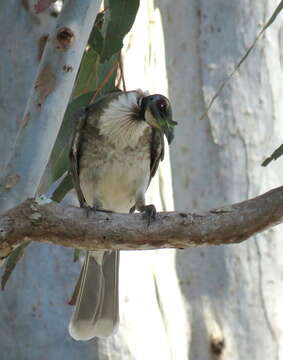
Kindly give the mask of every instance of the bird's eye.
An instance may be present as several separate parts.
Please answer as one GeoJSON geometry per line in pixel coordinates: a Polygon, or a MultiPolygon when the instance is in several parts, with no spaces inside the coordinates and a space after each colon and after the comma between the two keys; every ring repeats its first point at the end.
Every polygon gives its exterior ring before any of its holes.
{"type": "Polygon", "coordinates": [[[165,112],[167,109],[167,101],[164,99],[159,99],[156,104],[157,104],[158,109],[162,112],[165,112]]]}

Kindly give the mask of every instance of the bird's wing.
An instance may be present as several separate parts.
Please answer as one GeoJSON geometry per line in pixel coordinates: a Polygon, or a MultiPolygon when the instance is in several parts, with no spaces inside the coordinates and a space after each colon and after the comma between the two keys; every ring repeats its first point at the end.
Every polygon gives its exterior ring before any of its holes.
{"type": "Polygon", "coordinates": [[[73,135],[71,143],[69,155],[70,161],[70,171],[72,175],[75,190],[76,190],[79,202],[81,207],[85,206],[86,202],[83,194],[81,188],[79,178],[79,164],[80,150],[83,130],[86,120],[88,116],[88,108],[82,108],[77,115],[78,116],[73,135]]]}
{"type": "Polygon", "coordinates": [[[159,131],[154,129],[152,130],[151,147],[150,170],[150,177],[148,185],[148,187],[151,181],[151,180],[155,174],[159,165],[160,161],[164,160],[164,137],[162,133],[159,131]]]}
{"type": "Polygon", "coordinates": [[[86,206],[86,200],[81,189],[79,177],[80,171],[79,167],[79,163],[81,155],[81,146],[84,135],[85,137],[84,131],[89,121],[91,121],[93,126],[102,112],[104,107],[111,101],[121,94],[120,90],[98,97],[94,104],[88,106],[80,109],[75,116],[77,117],[74,131],[71,143],[69,155],[70,161],[70,171],[73,179],[74,187],[77,193],[78,199],[81,207],[86,206]]]}

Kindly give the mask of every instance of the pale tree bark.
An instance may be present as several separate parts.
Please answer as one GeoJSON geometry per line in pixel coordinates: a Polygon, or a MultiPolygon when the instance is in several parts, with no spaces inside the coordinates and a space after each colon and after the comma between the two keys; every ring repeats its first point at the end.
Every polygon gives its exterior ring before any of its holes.
{"type": "MultiPolygon", "coordinates": [[[[272,26],[236,75],[227,86],[206,118],[198,120],[220,83],[238,61],[277,5],[277,0],[256,2],[248,0],[237,1],[206,0],[202,1],[182,1],[173,7],[169,1],[159,2],[164,22],[169,92],[175,113],[175,118],[180,124],[177,129],[177,140],[173,146],[171,154],[175,205],[176,209],[203,209],[246,199],[282,183],[282,159],[265,169],[259,165],[265,157],[282,142],[282,69],[280,49],[281,29],[279,21],[272,26]]],[[[282,227],[280,226],[257,236],[243,245],[177,251],[176,265],[180,286],[187,305],[188,323],[188,358],[205,360],[214,358],[229,359],[282,359],[282,305],[282,227]]]]}
{"type": "Polygon", "coordinates": [[[56,13],[52,9],[40,14],[35,14],[32,2],[26,1],[19,2],[15,0],[7,2],[0,2],[0,8],[2,36],[0,40],[1,52],[1,73],[0,82],[1,96],[0,100],[1,110],[1,132],[0,153],[1,151],[0,164],[1,173],[2,175],[4,165],[7,161],[12,151],[16,135],[20,125],[33,82],[38,70],[39,62],[48,35],[52,30],[56,23],[56,13]]]}
{"type": "Polygon", "coordinates": [[[21,116],[19,129],[14,145],[2,172],[0,176],[0,207],[2,211],[13,207],[28,197],[34,196],[37,190],[48,161],[65,113],[79,66],[97,13],[99,9],[101,1],[85,1],[83,5],[74,0],[69,0],[64,6],[57,21],[55,29],[49,35],[42,53],[38,70],[27,101],[24,112],[21,116]]]}
{"type": "MultiPolygon", "coordinates": [[[[100,1],[89,0],[81,2],[77,0],[65,1],[65,8],[57,18],[51,8],[40,14],[35,13],[36,0],[24,0],[22,1],[5,1],[0,4],[1,50],[0,123],[1,176],[8,175],[1,183],[1,210],[14,206],[25,198],[34,195],[48,159],[59,128],[86,43],[97,13],[100,1]],[[75,39],[71,39],[72,44],[65,43],[68,32],[58,36],[58,31],[65,25],[73,31],[75,39]],[[44,53],[42,53],[48,34],[49,38],[44,53]],[[14,192],[18,186],[22,191],[14,192]],[[23,156],[24,162],[19,161],[23,156]]],[[[20,264],[5,292],[1,293],[0,300],[1,311],[0,318],[0,332],[1,360],[63,358],[76,359],[80,357],[93,359],[95,351],[93,344],[86,345],[74,343],[68,334],[68,322],[72,309],[66,305],[76,279],[78,269],[72,265],[72,252],[62,248],[32,245],[28,249],[24,258],[20,264]]]]}
{"type": "MultiPolygon", "coordinates": [[[[142,252],[122,252],[121,256],[120,269],[121,294],[120,299],[121,324],[118,332],[112,339],[98,340],[99,359],[135,359],[139,360],[148,359],[185,359],[187,351],[186,316],[184,304],[178,284],[175,266],[175,250],[158,250],[142,252]]],[[[162,20],[159,9],[155,8],[153,1],[149,0],[140,2],[140,8],[134,25],[127,39],[124,56],[124,64],[125,78],[127,89],[141,88],[152,93],[168,94],[168,87],[166,69],[166,52],[163,33],[162,20]]],[[[166,156],[147,193],[147,203],[154,203],[158,211],[164,210],[171,211],[174,207],[168,149],[166,147],[166,156]]]]}
{"type": "MultiPolygon", "coordinates": [[[[282,161],[278,161],[265,169],[260,166],[263,159],[282,142],[282,69],[280,48],[282,35],[279,22],[274,24],[224,91],[207,117],[199,120],[212,95],[243,54],[277,4],[274,0],[256,2],[249,0],[230,2],[221,0],[183,1],[177,4],[167,1],[154,1],[154,7],[150,1],[143,8],[144,21],[137,21],[135,31],[132,35],[128,56],[132,53],[133,67],[127,78],[128,88],[143,87],[160,92],[167,90],[162,85],[167,74],[169,96],[173,104],[174,118],[180,123],[176,130],[176,140],[172,147],[171,157],[175,206],[177,210],[205,209],[246,199],[282,184],[282,161]],[[153,39],[163,30],[165,54],[160,50],[162,36],[148,48],[144,39],[153,39]],[[158,13],[160,9],[163,29],[158,28],[158,13]],[[165,56],[166,68],[161,60],[165,56]]],[[[154,252],[144,255],[144,260],[139,253],[128,257],[127,263],[122,264],[122,282],[126,281],[122,307],[122,327],[114,339],[100,344],[100,358],[155,359],[251,359],[282,359],[282,249],[282,227],[278,226],[241,245],[185,250],[174,253],[154,252]],[[172,335],[173,331],[178,338],[175,343],[172,335]],[[158,279],[153,290],[153,279],[158,279]],[[172,317],[172,302],[175,310],[172,317]],[[121,348],[121,340],[126,345],[121,348]]]]}

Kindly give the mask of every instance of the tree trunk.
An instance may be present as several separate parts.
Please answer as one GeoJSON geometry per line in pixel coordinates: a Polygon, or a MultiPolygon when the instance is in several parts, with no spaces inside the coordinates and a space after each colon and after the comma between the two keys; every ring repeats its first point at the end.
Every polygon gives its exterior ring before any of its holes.
{"type": "MultiPolygon", "coordinates": [[[[68,323],[73,309],[67,304],[79,272],[79,265],[75,266],[72,261],[72,250],[53,246],[32,244],[27,250],[24,258],[17,267],[5,290],[0,297],[0,343],[2,360],[14,360],[23,359],[34,360],[43,359],[93,359],[95,351],[95,343],[79,344],[72,340],[68,333],[68,323]]],[[[2,176],[5,168],[13,153],[15,141],[20,126],[25,130],[29,118],[23,116],[30,96],[34,91],[34,86],[46,37],[54,30],[58,19],[52,8],[36,15],[34,6],[40,1],[34,0],[0,1],[1,54],[0,117],[1,130],[0,135],[0,176],[2,176]]],[[[62,119],[83,52],[97,13],[98,1],[90,0],[86,1],[70,0],[65,2],[67,8],[63,19],[69,24],[68,20],[72,20],[71,25],[76,35],[70,61],[73,71],[67,73],[61,70],[55,90],[64,87],[64,74],[69,76],[65,81],[68,85],[59,96],[53,97],[53,111],[49,96],[47,103],[50,109],[49,118],[36,117],[35,110],[31,111],[36,121],[31,125],[37,131],[25,136],[25,148],[32,156],[23,162],[23,173],[27,185],[19,195],[21,199],[32,196],[36,192],[35,184],[38,184],[51,150],[39,145],[41,141],[48,140],[50,146],[54,143],[59,124],[62,119]],[[27,170],[30,165],[32,169],[32,184],[28,180],[27,170]],[[40,154],[42,161],[33,162],[35,156],[38,160],[40,154]],[[54,127],[50,126],[54,118],[56,112],[54,127]],[[56,113],[58,101],[60,110],[56,113]],[[31,148],[36,142],[39,146],[31,148]],[[77,6],[76,14],[73,10],[77,6]],[[28,135],[33,135],[29,140],[28,135]]],[[[10,197],[8,207],[5,201],[1,202],[1,210],[18,203],[19,197],[10,197]]],[[[53,59],[48,50],[49,61],[54,65],[55,51],[53,59]]],[[[40,111],[46,113],[45,102],[40,111]]],[[[29,105],[34,108],[34,101],[30,101],[29,105]]],[[[13,161],[12,168],[17,163],[13,161]]]]}
{"type": "Polygon", "coordinates": [[[47,39],[47,35],[51,32],[56,23],[56,17],[52,16],[51,10],[38,15],[36,15],[32,7],[32,3],[27,0],[25,1],[12,0],[8,2],[4,1],[0,3],[0,8],[1,30],[2,35],[0,39],[1,55],[1,69],[0,104],[1,108],[0,161],[0,169],[2,175],[4,164],[7,162],[12,150],[17,132],[19,128],[30,92],[38,69],[43,49],[47,39]]]}
{"type": "MultiPolygon", "coordinates": [[[[112,338],[98,341],[98,349],[99,359],[133,359],[137,360],[150,359],[157,359],[168,360],[172,358],[181,359],[186,358],[186,335],[185,331],[186,316],[175,270],[175,250],[158,250],[156,251],[125,251],[121,253],[120,270],[120,327],[118,333],[112,338]],[[170,290],[170,297],[167,296],[170,290]]],[[[139,88],[146,90],[152,93],[168,94],[163,33],[159,9],[155,10],[153,2],[149,0],[140,2],[140,8],[134,25],[128,36],[125,47],[124,62],[125,79],[127,90],[139,88]]],[[[147,193],[147,204],[154,203],[158,211],[165,210],[174,210],[168,147],[167,146],[165,158],[147,193]]]]}
{"type": "MultiPolygon", "coordinates": [[[[182,1],[174,5],[169,1],[156,0],[153,8],[151,0],[142,6],[134,30],[131,34],[125,61],[126,82],[129,89],[139,86],[157,92],[168,93],[173,105],[174,119],[180,123],[176,128],[176,139],[172,146],[171,159],[175,208],[179,210],[200,210],[240,201],[282,184],[282,159],[265,169],[259,165],[282,141],[282,128],[280,124],[282,113],[280,101],[282,78],[280,46],[281,33],[279,24],[275,23],[269,30],[235,76],[224,90],[207,116],[203,120],[199,120],[222,80],[228,75],[244,53],[276,6],[276,1],[256,3],[250,0],[235,2],[219,0],[193,1],[182,1]]],[[[282,359],[282,332],[281,309],[282,290],[281,269],[283,248],[281,244],[282,227],[278,227],[255,237],[245,244],[186,250],[152,252],[148,254],[126,253],[122,262],[122,325],[114,340],[100,343],[100,359],[188,359],[192,360],[225,359],[282,359]]],[[[159,177],[170,189],[170,176],[159,177]]],[[[160,195],[164,199],[168,193],[164,188],[160,195]]]]}
{"type": "MultiPolygon", "coordinates": [[[[221,82],[230,72],[242,56],[277,5],[277,0],[256,2],[249,0],[234,1],[214,0],[182,1],[175,7],[168,1],[156,2],[161,8],[164,29],[169,95],[173,103],[175,118],[179,123],[176,138],[171,154],[175,206],[176,210],[209,208],[246,199],[282,183],[282,159],[263,169],[260,164],[282,141],[282,63],[281,44],[282,30],[278,22],[271,27],[241,68],[221,94],[205,119],[199,119],[221,82]]],[[[187,304],[188,326],[188,359],[201,360],[216,358],[227,359],[282,359],[282,321],[281,317],[282,285],[282,227],[277,227],[255,237],[246,243],[240,245],[178,251],[176,255],[176,268],[182,292],[187,304]]]]}

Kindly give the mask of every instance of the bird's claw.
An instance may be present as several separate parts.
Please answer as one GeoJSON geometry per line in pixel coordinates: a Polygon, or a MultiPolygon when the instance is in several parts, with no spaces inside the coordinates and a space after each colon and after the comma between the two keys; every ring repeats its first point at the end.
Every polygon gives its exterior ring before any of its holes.
{"type": "Polygon", "coordinates": [[[86,217],[88,218],[91,212],[96,213],[96,212],[113,213],[113,211],[104,209],[97,208],[99,207],[95,205],[94,206],[90,206],[86,204],[84,204],[83,207],[85,209],[86,213],[86,217]]]}
{"type": "Polygon", "coordinates": [[[152,221],[154,221],[156,218],[156,209],[154,205],[152,204],[144,206],[143,206],[141,210],[142,211],[144,216],[147,220],[147,227],[149,227],[152,221]]]}
{"type": "Polygon", "coordinates": [[[84,208],[86,213],[86,217],[89,218],[90,213],[93,212],[95,213],[97,210],[95,206],[93,207],[90,206],[86,204],[85,203],[82,207],[84,208]]]}

